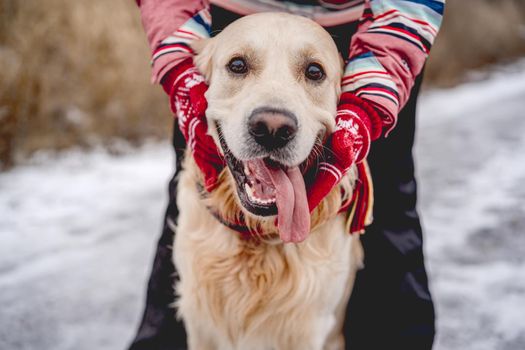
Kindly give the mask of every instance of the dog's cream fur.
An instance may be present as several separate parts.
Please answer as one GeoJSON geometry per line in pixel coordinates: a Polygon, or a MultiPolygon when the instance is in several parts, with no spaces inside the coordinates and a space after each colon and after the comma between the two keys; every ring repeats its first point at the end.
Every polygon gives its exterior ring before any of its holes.
{"type": "MultiPolygon", "coordinates": [[[[219,187],[204,200],[195,185],[202,177],[192,158],[188,153],[180,177],[177,203],[180,211],[174,245],[174,262],[180,275],[180,281],[176,286],[178,314],[183,318],[187,330],[189,347],[194,350],[222,349],[262,349],[295,350],[342,349],[344,345],[341,329],[345,310],[356,271],[362,262],[362,252],[358,237],[349,235],[346,228],[346,214],[337,214],[341,204],[341,186],[350,194],[356,171],[351,171],[312,214],[312,231],[306,241],[298,244],[284,244],[279,240],[273,218],[256,217],[244,211],[237,197],[233,177],[226,168],[221,175],[219,187]],[[222,225],[213,217],[208,208],[231,220],[244,212],[249,227],[257,227],[267,234],[258,240],[244,240],[235,232],[222,225]]],[[[209,42],[197,44],[199,66],[211,84],[208,93],[210,134],[218,139],[212,121],[219,120],[225,125],[224,136],[232,152],[240,159],[249,156],[243,151],[245,115],[261,103],[290,108],[300,116],[298,140],[292,147],[289,165],[296,165],[305,159],[311,151],[318,133],[332,131],[338,93],[341,66],[334,43],[325,31],[309,20],[285,14],[257,14],[238,20],[209,42]],[[232,53],[252,54],[260,66],[258,72],[244,81],[232,81],[222,71],[232,53]],[[292,68],[307,56],[322,62],[328,76],[322,86],[308,86],[292,68]],[[260,26],[264,26],[269,35],[260,35],[260,26]],[[281,86],[292,87],[293,91],[282,91],[281,86]],[[278,32],[279,41],[271,40],[278,32]]]]}

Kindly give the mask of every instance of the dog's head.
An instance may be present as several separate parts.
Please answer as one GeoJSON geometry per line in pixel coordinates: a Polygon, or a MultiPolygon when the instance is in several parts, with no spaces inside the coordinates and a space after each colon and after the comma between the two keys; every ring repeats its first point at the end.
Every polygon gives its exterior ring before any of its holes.
{"type": "MultiPolygon", "coordinates": [[[[308,160],[325,135],[329,134],[333,129],[342,71],[342,61],[335,44],[329,34],[321,27],[309,19],[283,13],[262,13],[244,17],[234,22],[213,38],[195,43],[194,48],[198,53],[196,60],[197,66],[207,79],[209,86],[206,96],[208,103],[207,116],[210,133],[224,154],[235,183],[239,202],[247,213],[260,217],[272,216],[278,213],[280,230],[304,231],[307,224],[310,229],[309,215],[302,176],[298,166],[308,160]]],[[[301,241],[306,235],[288,232],[288,236],[281,231],[281,237],[286,241],[301,241]]]]}

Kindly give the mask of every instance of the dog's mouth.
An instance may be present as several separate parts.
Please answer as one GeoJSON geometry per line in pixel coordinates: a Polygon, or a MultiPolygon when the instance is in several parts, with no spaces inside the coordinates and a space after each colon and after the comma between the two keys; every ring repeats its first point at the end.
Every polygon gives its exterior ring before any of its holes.
{"type": "Polygon", "coordinates": [[[241,199],[246,209],[256,215],[262,216],[277,215],[276,196],[276,188],[271,180],[268,167],[273,166],[276,168],[282,167],[278,164],[270,165],[270,161],[267,157],[266,159],[257,159],[244,162],[238,162],[239,166],[235,167],[235,174],[237,184],[245,195],[241,199]],[[243,170],[236,170],[241,167],[243,170]]]}
{"type": "Polygon", "coordinates": [[[221,132],[220,125],[217,124],[217,129],[228,167],[235,180],[237,193],[242,206],[251,214],[264,217],[276,215],[280,238],[285,242],[301,242],[307,237],[310,227],[310,216],[304,179],[299,167],[288,167],[267,157],[242,161],[236,158],[229,149],[221,132]]]}

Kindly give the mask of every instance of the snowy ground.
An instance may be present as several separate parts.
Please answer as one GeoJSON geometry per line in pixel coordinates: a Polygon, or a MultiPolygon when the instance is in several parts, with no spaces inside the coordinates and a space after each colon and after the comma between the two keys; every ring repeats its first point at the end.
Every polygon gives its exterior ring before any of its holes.
{"type": "MultiPolygon", "coordinates": [[[[153,144],[120,156],[113,156],[101,151],[86,153],[75,151],[57,157],[41,156],[0,176],[0,349],[63,350],[124,349],[136,327],[141,312],[145,286],[166,200],[165,191],[173,160],[168,144],[153,144]]],[[[433,292],[437,304],[439,333],[436,350],[525,350],[525,185],[525,73],[524,62],[493,75],[490,79],[468,84],[449,90],[427,92],[422,98],[417,148],[418,168],[421,198],[420,206],[426,231],[426,247],[433,292]]]]}
{"type": "Polygon", "coordinates": [[[421,198],[420,206],[426,231],[426,247],[433,290],[437,305],[439,334],[436,348],[440,350],[470,349],[475,350],[525,350],[525,186],[525,61],[494,74],[489,80],[464,85],[451,90],[431,92],[423,96],[419,112],[420,117],[418,141],[416,147],[421,198]]]}

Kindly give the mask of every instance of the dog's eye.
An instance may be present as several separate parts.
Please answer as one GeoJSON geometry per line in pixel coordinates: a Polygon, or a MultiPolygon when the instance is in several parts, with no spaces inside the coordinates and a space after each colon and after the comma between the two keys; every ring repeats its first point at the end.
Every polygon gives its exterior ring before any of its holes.
{"type": "Polygon", "coordinates": [[[234,58],[232,59],[231,59],[227,66],[228,70],[233,73],[236,74],[245,74],[248,70],[248,66],[246,62],[243,58],[234,58]]]}
{"type": "Polygon", "coordinates": [[[324,70],[323,69],[319,64],[315,63],[312,63],[307,66],[305,73],[305,76],[310,80],[314,81],[318,81],[322,80],[325,76],[324,70]]]}

